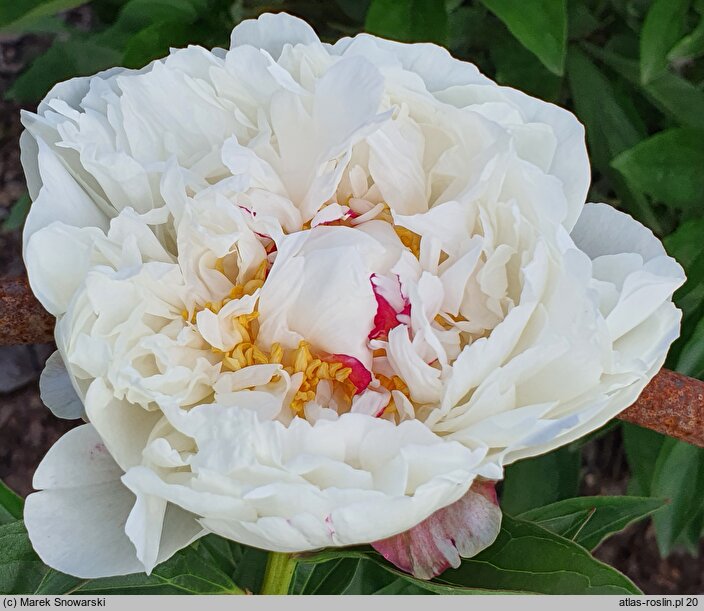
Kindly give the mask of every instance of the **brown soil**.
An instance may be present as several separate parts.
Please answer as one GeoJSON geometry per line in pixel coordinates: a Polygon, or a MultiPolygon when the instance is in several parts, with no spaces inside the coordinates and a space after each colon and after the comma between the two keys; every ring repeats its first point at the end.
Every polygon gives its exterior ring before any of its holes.
{"type": "MultiPolygon", "coordinates": [[[[0,383],[0,478],[23,496],[31,492],[32,473],[49,447],[65,432],[78,423],[58,420],[41,403],[38,390],[38,378],[43,362],[53,350],[53,345],[15,347],[0,347],[0,383]]],[[[683,553],[675,553],[663,560],[659,556],[652,527],[646,522],[631,527],[601,545],[595,553],[597,557],[627,574],[644,592],[652,594],[689,594],[704,593],[704,542],[700,546],[699,559],[683,553]]],[[[0,221],[7,217],[11,206],[25,189],[19,158],[18,138],[21,131],[18,106],[2,99],[4,92],[25,64],[47,42],[37,37],[26,37],[20,40],[0,39],[0,221]]],[[[625,494],[628,473],[619,433],[615,431],[584,446],[582,494],[625,494]]],[[[0,233],[0,276],[15,276],[23,272],[20,230],[0,233]]]]}

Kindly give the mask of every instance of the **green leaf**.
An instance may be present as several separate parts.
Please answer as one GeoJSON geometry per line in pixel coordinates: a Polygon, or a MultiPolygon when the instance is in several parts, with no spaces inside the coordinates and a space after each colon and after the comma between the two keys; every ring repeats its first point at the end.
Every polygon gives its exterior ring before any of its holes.
{"type": "Polygon", "coordinates": [[[692,31],[686,35],[672,48],[668,54],[668,60],[673,61],[687,59],[693,59],[704,54],[704,17],[702,17],[692,31]]]}
{"type": "Polygon", "coordinates": [[[0,594],[63,594],[70,593],[93,594],[240,594],[244,592],[235,579],[252,591],[257,591],[266,561],[266,553],[211,535],[178,552],[168,560],[155,568],[150,576],[142,573],[92,580],[84,580],[60,573],[44,565],[32,548],[26,529],[20,520],[0,526],[0,594]]]}
{"type": "Polygon", "coordinates": [[[659,201],[675,209],[694,211],[700,210],[704,201],[704,173],[700,170],[704,164],[704,133],[688,128],[673,128],[659,133],[641,142],[634,147],[622,153],[612,161],[612,166],[641,190],[649,194],[659,201]]]}
{"type": "Polygon", "coordinates": [[[170,47],[183,47],[192,39],[194,27],[191,23],[165,21],[155,23],[143,29],[130,38],[125,48],[123,63],[128,68],[140,68],[152,61],[166,55],[170,47]]]}
{"type": "Polygon", "coordinates": [[[536,523],[550,531],[572,540],[588,549],[593,549],[609,536],[623,529],[630,524],[651,514],[664,505],[664,500],[646,497],[612,496],[600,496],[596,497],[580,497],[562,500],[555,503],[534,509],[517,516],[518,518],[536,523]]]}
{"type": "Polygon", "coordinates": [[[500,534],[494,544],[473,558],[463,560],[460,568],[448,570],[432,581],[421,581],[396,570],[373,551],[344,549],[327,551],[301,558],[301,565],[295,577],[292,593],[421,593],[414,588],[429,590],[439,594],[533,593],[542,594],[636,594],[641,592],[627,577],[592,557],[583,547],[540,526],[504,515],[500,534]],[[370,561],[414,587],[391,581],[376,569],[364,563],[370,561]],[[311,569],[307,563],[323,564],[311,569]],[[351,563],[345,559],[354,559],[365,562],[351,563]]]}
{"type": "MultiPolygon", "coordinates": [[[[697,129],[704,130],[704,93],[685,79],[671,72],[667,71],[642,87],[642,91],[652,103],[665,113],[682,124],[697,129]]],[[[584,48],[591,54],[598,58],[632,84],[639,85],[639,66],[638,61],[598,47],[597,45],[583,44],[584,48]]]]}
{"type": "Polygon", "coordinates": [[[8,487],[5,483],[0,480],[0,525],[6,524],[21,519],[23,508],[23,499],[8,487]]]}
{"type": "Polygon", "coordinates": [[[666,71],[668,66],[667,54],[681,37],[684,27],[684,21],[689,5],[689,0],[655,0],[648,12],[641,31],[640,46],[640,64],[641,82],[646,85],[666,71]]]}
{"type": "Polygon", "coordinates": [[[567,63],[567,73],[577,116],[585,125],[591,158],[595,166],[607,177],[630,213],[656,231],[661,231],[660,219],[651,209],[642,193],[632,184],[611,167],[610,162],[616,155],[634,146],[645,137],[645,128],[631,118],[633,114],[627,110],[626,102],[620,98],[611,80],[604,75],[577,46],[573,45],[569,51],[567,63]]]}
{"type": "Polygon", "coordinates": [[[537,507],[541,507],[550,503],[577,495],[581,458],[581,453],[564,447],[538,457],[522,460],[505,468],[505,475],[502,487],[501,506],[504,511],[512,515],[516,515],[537,507]]]}
{"type": "Polygon", "coordinates": [[[365,22],[365,30],[372,34],[405,42],[434,42],[443,45],[447,43],[448,29],[448,19],[446,7],[444,0],[372,0],[365,22]]]}
{"type": "Polygon", "coordinates": [[[624,575],[595,559],[581,546],[532,523],[504,516],[501,532],[494,544],[473,558],[464,560],[459,568],[446,571],[441,577],[441,581],[468,587],[482,587],[540,594],[619,594],[640,593],[639,589],[624,575]]]}
{"type": "Polygon", "coordinates": [[[672,73],[666,72],[643,87],[645,91],[663,111],[682,124],[697,129],[704,130],[704,92],[683,78],[672,73]]]}
{"type": "Polygon", "coordinates": [[[19,228],[23,225],[30,208],[31,200],[28,193],[24,193],[12,206],[9,214],[2,224],[2,231],[11,231],[19,228]]]}
{"type": "Polygon", "coordinates": [[[62,43],[56,43],[34,61],[31,65],[14,83],[7,93],[7,97],[20,101],[33,101],[42,98],[55,83],[76,76],[89,75],[112,66],[118,65],[122,58],[122,54],[114,49],[102,46],[88,40],[76,40],[72,39],[62,43]]]}
{"type": "Polygon", "coordinates": [[[568,0],[568,35],[571,40],[583,38],[587,37],[595,31],[599,29],[601,23],[580,0],[568,0]]]}
{"type": "Polygon", "coordinates": [[[548,71],[545,67],[534,55],[527,53],[517,40],[506,32],[503,36],[497,33],[490,47],[490,55],[496,67],[495,78],[500,84],[508,85],[545,100],[556,100],[558,96],[562,82],[561,78],[548,71]]]}
{"type": "Polygon", "coordinates": [[[0,526],[0,594],[62,594],[72,592],[83,583],[83,580],[57,572],[43,564],[34,551],[27,535],[24,525],[21,521],[16,521],[0,526]]]}
{"type": "MultiPolygon", "coordinates": [[[[91,580],[77,588],[76,593],[90,594],[243,594],[243,590],[234,580],[234,576],[244,558],[253,559],[245,553],[244,547],[213,535],[209,535],[180,551],[167,561],[157,566],[149,576],[143,573],[91,580]]],[[[262,559],[257,559],[259,569],[263,572],[262,559]]]]}
{"type": "Polygon", "coordinates": [[[645,428],[627,423],[622,423],[622,431],[625,451],[631,474],[634,493],[644,496],[651,495],[651,486],[656,461],[661,448],[666,438],[665,436],[645,428]]]}
{"type": "Polygon", "coordinates": [[[549,70],[559,76],[563,75],[565,64],[567,36],[567,21],[566,0],[536,0],[532,2],[517,2],[513,0],[482,0],[482,3],[504,23],[515,37],[529,50],[536,55],[549,70]]]}
{"type": "MultiPolygon", "coordinates": [[[[675,294],[675,301],[682,310],[684,315],[683,328],[686,327],[688,319],[696,317],[698,321],[697,313],[704,300],[704,266],[701,261],[704,256],[704,241],[700,240],[704,232],[704,219],[696,219],[681,224],[675,231],[664,239],[664,243],[668,252],[672,256],[684,267],[687,277],[687,281],[675,294]]],[[[690,334],[685,334],[683,329],[683,339],[689,338],[690,334]]]]}
{"type": "Polygon", "coordinates": [[[370,549],[330,549],[318,553],[303,555],[298,563],[290,591],[291,594],[339,594],[355,595],[388,594],[424,595],[431,594],[470,595],[514,592],[493,589],[469,588],[456,584],[443,583],[439,580],[426,581],[417,579],[410,575],[400,571],[387,562],[376,552],[370,549]]]}
{"type": "Polygon", "coordinates": [[[0,29],[5,31],[22,32],[27,28],[31,28],[34,23],[54,14],[71,9],[86,3],[86,0],[12,0],[0,3],[0,29]]]}
{"type": "Polygon", "coordinates": [[[704,318],[701,318],[695,328],[694,331],[684,345],[680,353],[677,361],[676,370],[690,376],[704,379],[704,318]]]}
{"type": "Polygon", "coordinates": [[[654,515],[653,519],[655,527],[658,546],[662,556],[667,556],[692,519],[701,509],[704,502],[704,449],[667,437],[658,456],[652,482],[652,495],[670,499],[669,505],[654,515]]]}

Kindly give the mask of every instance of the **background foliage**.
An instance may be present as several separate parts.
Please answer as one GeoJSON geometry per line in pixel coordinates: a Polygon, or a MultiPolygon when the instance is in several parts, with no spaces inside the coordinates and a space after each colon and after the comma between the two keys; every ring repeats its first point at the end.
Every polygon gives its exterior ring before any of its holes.
{"type": "MultiPolygon", "coordinates": [[[[118,65],[138,67],[166,54],[172,45],[227,46],[231,28],[242,19],[282,9],[307,19],[326,41],[363,31],[403,41],[431,41],[448,47],[455,56],[472,61],[497,81],[574,110],[586,127],[594,177],[589,199],[609,202],[651,227],[685,268],[689,279],[674,298],[683,311],[682,335],[669,354],[667,367],[704,380],[704,16],[704,0],[308,0],[235,1],[229,0],[94,0],[95,23],[88,31],[70,26],[60,14],[81,4],[83,0],[16,0],[0,4],[0,33],[49,33],[55,42],[16,80],[5,96],[29,105],[37,102],[55,82],[118,65]]],[[[631,522],[652,514],[661,555],[683,547],[695,555],[704,529],[704,450],[634,426],[621,425],[630,470],[629,497],[577,497],[583,441],[507,468],[501,503],[507,515],[498,541],[488,550],[431,583],[417,581],[397,571],[368,548],[308,555],[297,567],[292,593],[480,593],[488,590],[548,593],[626,593],[639,591],[627,578],[593,558],[588,551],[631,522]]],[[[209,536],[175,556],[151,575],[84,581],[56,573],[41,563],[32,550],[21,522],[21,499],[0,486],[0,593],[20,592],[135,593],[233,593],[258,590],[266,554],[209,536]]],[[[20,226],[30,204],[27,196],[17,202],[4,227],[20,226]]]]}

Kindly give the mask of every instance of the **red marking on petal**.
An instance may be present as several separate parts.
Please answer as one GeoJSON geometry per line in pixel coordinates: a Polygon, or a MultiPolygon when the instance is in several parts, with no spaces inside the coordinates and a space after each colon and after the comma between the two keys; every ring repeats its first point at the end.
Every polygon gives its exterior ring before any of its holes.
{"type": "Polygon", "coordinates": [[[475,481],[468,492],[461,499],[450,505],[437,511],[416,526],[395,536],[372,543],[372,546],[396,567],[421,579],[431,579],[451,567],[456,568],[460,565],[461,557],[472,557],[493,543],[500,531],[501,515],[495,490],[494,482],[482,481],[475,481]]]}
{"type": "Polygon", "coordinates": [[[397,313],[388,302],[385,298],[375,292],[377,307],[377,311],[374,320],[374,326],[369,335],[369,339],[376,339],[382,337],[387,337],[389,331],[400,324],[397,318],[397,313]]]}
{"type": "Polygon", "coordinates": [[[329,360],[341,363],[352,370],[348,378],[356,388],[355,394],[359,394],[365,390],[371,382],[372,376],[370,371],[356,358],[348,355],[340,354],[332,354],[329,360]]]}
{"type": "Polygon", "coordinates": [[[370,339],[387,338],[389,331],[402,323],[398,318],[399,315],[409,316],[411,309],[410,303],[401,293],[399,284],[399,294],[403,300],[404,305],[401,311],[395,310],[385,297],[381,295],[373,280],[375,273],[370,278],[377,305],[377,311],[374,320],[374,326],[370,332],[368,338],[370,339]]]}

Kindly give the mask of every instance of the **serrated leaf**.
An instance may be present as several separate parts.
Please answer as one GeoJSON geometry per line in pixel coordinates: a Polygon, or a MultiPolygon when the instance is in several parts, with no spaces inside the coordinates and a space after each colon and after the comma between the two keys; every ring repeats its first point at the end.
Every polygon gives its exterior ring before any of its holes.
{"type": "Polygon", "coordinates": [[[448,29],[448,19],[446,7],[444,0],[372,0],[365,20],[365,30],[372,34],[405,42],[434,42],[443,45],[447,43],[448,29]]]}
{"type": "Polygon", "coordinates": [[[654,471],[652,485],[652,494],[669,500],[669,504],[653,517],[658,545],[661,555],[666,557],[671,552],[676,542],[694,516],[701,510],[704,503],[704,449],[667,437],[659,453],[654,471]]]}
{"type": "Polygon", "coordinates": [[[521,44],[537,56],[544,65],[553,73],[559,76],[563,75],[565,65],[567,37],[567,19],[566,0],[536,0],[532,2],[517,2],[513,0],[482,0],[483,4],[502,21],[521,44]]]}
{"type": "Polygon", "coordinates": [[[6,524],[21,519],[23,508],[23,499],[8,487],[5,483],[0,480],[0,525],[6,524]]]}
{"type": "Polygon", "coordinates": [[[641,82],[646,85],[664,73],[668,66],[667,54],[679,39],[684,29],[684,21],[689,5],[689,0],[654,0],[647,14],[641,31],[640,44],[640,68],[641,82]]]}
{"type": "Polygon", "coordinates": [[[517,516],[521,519],[533,522],[555,533],[574,541],[588,549],[593,549],[609,536],[621,530],[630,524],[651,514],[664,506],[664,500],[647,497],[610,496],[598,496],[596,497],[578,497],[564,500],[534,509],[517,516]]]}
{"type": "Polygon", "coordinates": [[[693,211],[700,210],[704,201],[704,173],[700,170],[704,164],[704,133],[688,128],[673,128],[659,133],[639,143],[632,148],[622,153],[613,160],[612,166],[637,187],[661,202],[675,209],[693,211]]]}
{"type": "Polygon", "coordinates": [[[506,467],[502,486],[501,503],[502,510],[511,515],[516,515],[537,507],[541,507],[553,502],[576,495],[579,483],[579,476],[581,460],[581,453],[565,447],[540,456],[523,460],[506,467]]]}

